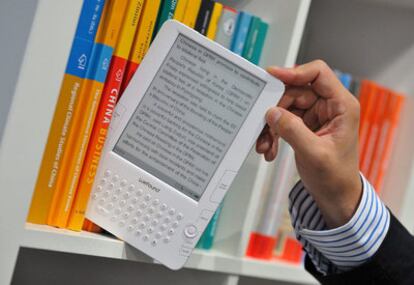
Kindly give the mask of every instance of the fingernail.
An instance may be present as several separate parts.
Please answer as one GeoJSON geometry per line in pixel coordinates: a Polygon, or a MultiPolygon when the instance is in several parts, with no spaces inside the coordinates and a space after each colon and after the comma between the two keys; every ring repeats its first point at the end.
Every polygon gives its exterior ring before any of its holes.
{"type": "Polygon", "coordinates": [[[275,108],[273,112],[273,118],[272,120],[275,125],[277,124],[280,119],[282,115],[282,112],[277,108],[275,108]]]}
{"type": "Polygon", "coordinates": [[[272,72],[280,70],[281,68],[277,66],[271,66],[267,68],[268,73],[269,72],[272,72]]]}

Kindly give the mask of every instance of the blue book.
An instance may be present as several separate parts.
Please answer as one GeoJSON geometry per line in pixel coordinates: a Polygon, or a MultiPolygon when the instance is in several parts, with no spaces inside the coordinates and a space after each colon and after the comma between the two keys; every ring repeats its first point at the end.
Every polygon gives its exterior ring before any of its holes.
{"type": "Polygon", "coordinates": [[[239,55],[242,55],[250,27],[250,26],[252,19],[252,15],[248,13],[241,11],[238,15],[237,19],[235,32],[232,40],[231,47],[230,49],[235,53],[239,55]]]}
{"type": "Polygon", "coordinates": [[[342,84],[349,90],[350,90],[352,82],[352,76],[350,74],[346,73],[341,73],[339,78],[342,84]]]}

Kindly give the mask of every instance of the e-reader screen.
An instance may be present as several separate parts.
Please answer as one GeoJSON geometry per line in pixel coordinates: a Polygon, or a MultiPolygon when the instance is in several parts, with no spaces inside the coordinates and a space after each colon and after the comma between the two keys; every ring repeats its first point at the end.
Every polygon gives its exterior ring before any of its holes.
{"type": "Polygon", "coordinates": [[[264,81],[180,33],[122,133],[114,148],[114,152],[149,173],[196,201],[201,197],[213,175],[266,84],[264,81]]]}

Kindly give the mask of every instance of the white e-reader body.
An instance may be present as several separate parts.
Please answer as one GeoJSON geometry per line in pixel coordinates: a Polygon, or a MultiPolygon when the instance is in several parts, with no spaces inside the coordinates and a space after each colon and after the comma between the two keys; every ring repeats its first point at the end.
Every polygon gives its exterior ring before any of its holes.
{"type": "Polygon", "coordinates": [[[171,269],[180,269],[185,263],[221,201],[265,124],[265,112],[276,104],[284,90],[283,84],[263,70],[191,29],[175,21],[168,21],[161,29],[135,75],[117,105],[99,165],[86,216],[98,225],[171,269]]]}

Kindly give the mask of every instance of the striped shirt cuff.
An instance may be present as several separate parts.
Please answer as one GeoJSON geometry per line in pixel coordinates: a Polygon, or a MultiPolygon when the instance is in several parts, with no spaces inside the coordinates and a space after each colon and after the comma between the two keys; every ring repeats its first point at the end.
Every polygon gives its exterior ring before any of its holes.
{"type": "Polygon", "coordinates": [[[323,275],[343,272],[359,266],[371,258],[377,251],[385,237],[388,231],[390,220],[390,213],[376,194],[373,188],[361,173],[361,178],[363,185],[363,192],[361,200],[357,210],[349,222],[342,226],[334,229],[328,229],[324,221],[319,209],[311,196],[307,191],[300,180],[292,190],[289,196],[289,209],[293,225],[298,239],[302,244],[305,250],[315,266],[323,275]]]}

